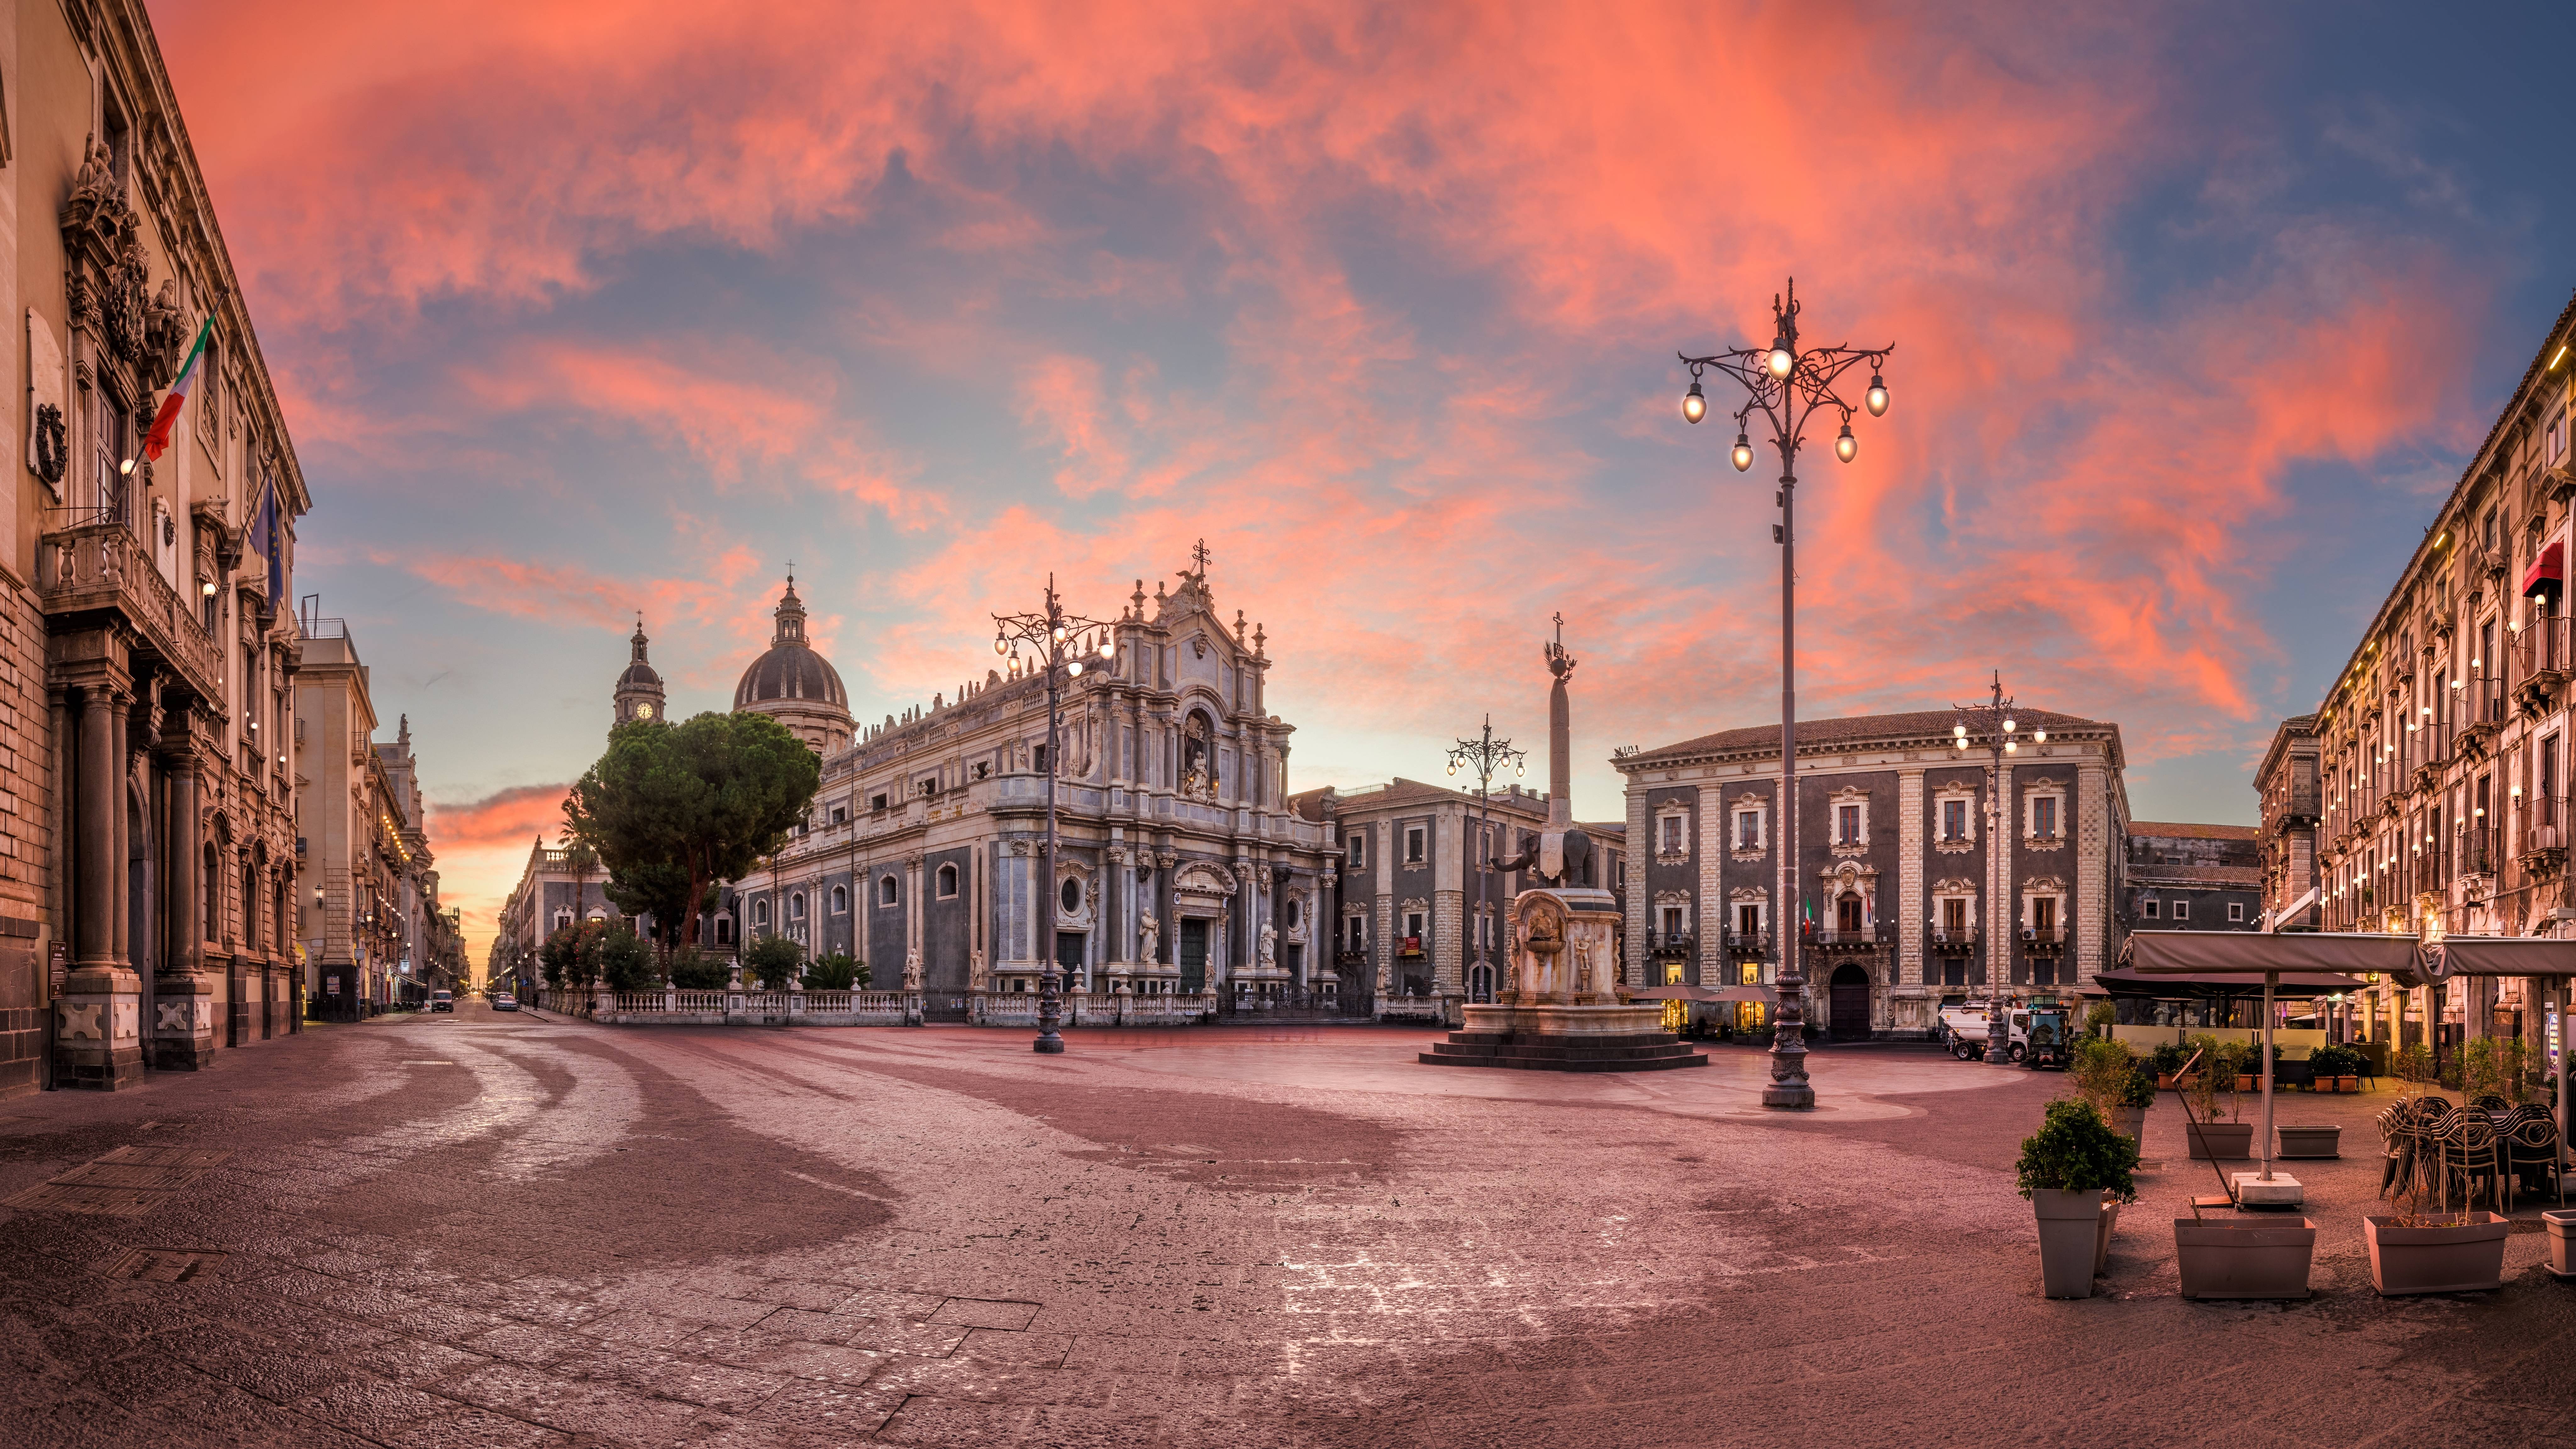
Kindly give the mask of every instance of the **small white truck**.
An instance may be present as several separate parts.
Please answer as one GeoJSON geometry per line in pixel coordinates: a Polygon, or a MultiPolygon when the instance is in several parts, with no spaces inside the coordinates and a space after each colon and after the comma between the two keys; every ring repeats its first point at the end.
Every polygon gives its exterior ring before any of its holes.
{"type": "MultiPolygon", "coordinates": [[[[2055,1006],[2017,1007],[2009,1008],[2007,1046],[2010,1062],[2063,1068],[2066,1064],[2067,1027],[2065,1010],[2055,1006]],[[2040,1045],[2035,1055],[2031,1044],[2034,1016],[2038,1019],[2040,1045]]],[[[1943,1046],[1962,1061],[1984,1060],[1990,1044],[1990,1019],[1987,1007],[1981,1004],[1944,1007],[1940,1014],[1943,1046]]]]}

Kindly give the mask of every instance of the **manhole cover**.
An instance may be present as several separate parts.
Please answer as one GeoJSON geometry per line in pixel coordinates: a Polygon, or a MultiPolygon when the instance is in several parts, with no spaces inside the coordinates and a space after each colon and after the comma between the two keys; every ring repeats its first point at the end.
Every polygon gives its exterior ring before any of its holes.
{"type": "Polygon", "coordinates": [[[56,1184],[167,1190],[185,1187],[201,1175],[200,1169],[185,1166],[118,1163],[95,1161],[50,1179],[56,1184]]]}
{"type": "Polygon", "coordinates": [[[232,1155],[229,1151],[165,1146],[127,1145],[94,1160],[101,1163],[134,1164],[204,1168],[220,1164],[232,1155]]]}
{"type": "Polygon", "coordinates": [[[170,1198],[172,1193],[129,1188],[74,1185],[48,1182],[23,1191],[0,1203],[18,1209],[72,1212],[122,1217],[139,1217],[170,1198]]]}
{"type": "Polygon", "coordinates": [[[171,1283],[183,1282],[209,1274],[225,1255],[219,1252],[196,1252],[144,1249],[129,1251],[115,1260],[104,1270],[107,1277],[142,1281],[171,1283]]]}

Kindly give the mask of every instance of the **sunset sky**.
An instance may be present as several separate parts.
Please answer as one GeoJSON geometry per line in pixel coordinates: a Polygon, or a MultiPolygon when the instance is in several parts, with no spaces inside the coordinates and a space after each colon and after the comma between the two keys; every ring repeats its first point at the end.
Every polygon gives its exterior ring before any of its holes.
{"type": "Polygon", "coordinates": [[[681,713],[727,706],[790,561],[863,724],[981,676],[995,610],[1031,607],[1050,568],[1081,611],[1106,614],[1210,544],[1217,602],[1266,623],[1297,788],[1427,776],[1480,720],[1544,748],[1543,620],[1560,609],[1576,655],[1577,813],[1620,815],[1609,753],[1777,717],[1778,586],[1769,461],[1735,474],[1722,424],[1684,425],[1676,353],[1767,341],[1770,297],[1795,273],[1811,342],[1893,343],[1891,408],[1844,467],[1819,445],[1802,470],[1801,695],[1805,714],[1934,708],[1980,693],[1990,667],[2023,703],[2121,723],[2139,817],[2251,821],[2250,769],[2277,718],[2310,708],[2576,284],[2562,75],[2576,32],[2561,4],[2436,25],[2421,6],[1243,5],[424,4],[168,0],[154,19],[317,504],[299,528],[299,586],[352,626],[386,727],[410,715],[444,880],[480,968],[492,911],[602,737],[636,609],[681,713]]]}

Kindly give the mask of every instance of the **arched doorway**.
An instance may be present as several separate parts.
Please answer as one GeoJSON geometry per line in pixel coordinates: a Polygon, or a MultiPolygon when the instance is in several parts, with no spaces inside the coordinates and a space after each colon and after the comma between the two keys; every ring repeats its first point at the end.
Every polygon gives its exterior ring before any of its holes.
{"type": "Polygon", "coordinates": [[[1869,1007],[1869,976],[1861,966],[1846,963],[1835,970],[1830,981],[1830,1032],[1834,1040],[1866,1040],[1870,1034],[1869,1007]]]}

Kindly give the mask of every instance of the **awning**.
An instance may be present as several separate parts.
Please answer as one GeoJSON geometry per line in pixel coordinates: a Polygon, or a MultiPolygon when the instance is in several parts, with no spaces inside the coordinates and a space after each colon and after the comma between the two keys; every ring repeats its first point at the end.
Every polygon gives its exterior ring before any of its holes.
{"type": "Polygon", "coordinates": [[[2411,987],[2444,981],[2455,975],[2481,976],[2576,977],[2576,940],[2548,938],[2455,935],[2419,947],[2414,968],[2395,974],[2399,985],[2411,987]]]}
{"type": "Polygon", "coordinates": [[[1685,985],[1666,985],[1631,989],[1626,994],[1630,1001],[1681,1000],[1695,1002],[1773,1002],[1776,994],[1770,989],[1754,986],[1708,988],[1685,985]]]}
{"type": "Polygon", "coordinates": [[[2563,542],[2553,541],[2545,546],[2522,578],[2521,594],[2526,597],[2544,594],[2553,597],[2558,595],[2563,585],[2563,542]]]}
{"type": "MultiPolygon", "coordinates": [[[[2266,972],[2348,975],[2412,971],[2419,943],[2410,936],[2370,933],[2178,931],[2138,931],[2128,937],[2121,953],[2121,969],[2145,975],[2251,975],[2257,983],[2266,972]]],[[[2355,984],[2331,989],[2359,989],[2355,984]]]]}
{"type": "MultiPolygon", "coordinates": [[[[2260,998],[2264,993],[2264,977],[2258,974],[2212,973],[2151,973],[2125,968],[2099,972],[2093,982],[2113,997],[2173,1000],[2260,998]]],[[[2355,977],[2335,973],[2297,972],[2281,974],[2277,989],[2282,996],[2297,998],[2361,992],[2366,984],[2355,977]]]]}

